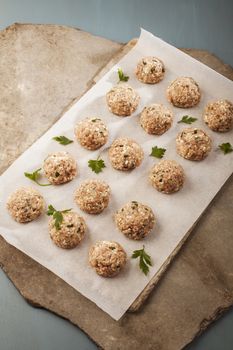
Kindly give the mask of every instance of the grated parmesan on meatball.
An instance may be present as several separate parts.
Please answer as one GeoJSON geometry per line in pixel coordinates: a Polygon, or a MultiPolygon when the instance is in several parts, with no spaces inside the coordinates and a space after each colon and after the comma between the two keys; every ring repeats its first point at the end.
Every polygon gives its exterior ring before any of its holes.
{"type": "Polygon", "coordinates": [[[191,160],[199,161],[204,159],[208,154],[210,152],[212,143],[210,137],[203,130],[195,128],[187,128],[185,129],[179,133],[176,139],[176,145],[177,153],[184,158],[191,160]]]}
{"type": "Polygon", "coordinates": [[[116,115],[121,116],[129,116],[137,109],[140,99],[140,98],[138,94],[132,87],[127,84],[123,83],[124,84],[119,84],[111,89],[107,94],[106,97],[107,104],[110,111],[111,112],[116,115]]]}
{"type": "Polygon", "coordinates": [[[165,70],[164,63],[158,58],[153,56],[149,56],[143,58],[138,62],[135,73],[138,80],[144,83],[151,84],[155,84],[161,81],[164,77],[165,70]]]}
{"type": "Polygon", "coordinates": [[[114,169],[125,171],[131,170],[139,166],[141,163],[143,159],[144,155],[144,153],[141,147],[138,143],[131,139],[127,138],[117,138],[112,144],[109,150],[109,155],[110,161],[114,169]]]}
{"type": "Polygon", "coordinates": [[[45,175],[49,181],[51,183],[55,185],[62,184],[71,181],[76,176],[77,172],[77,165],[75,159],[67,152],[58,152],[48,155],[48,156],[45,160],[43,165],[43,169],[45,173],[45,175]]]}
{"type": "Polygon", "coordinates": [[[77,139],[80,144],[80,145],[89,150],[94,150],[98,149],[103,146],[107,142],[108,136],[108,131],[106,126],[104,122],[99,118],[94,117],[92,118],[88,118],[84,120],[78,122],[75,127],[75,134],[77,139]]]}
{"type": "Polygon", "coordinates": [[[183,185],[184,181],[184,171],[181,165],[179,165],[176,161],[172,160],[161,160],[159,163],[154,165],[150,172],[149,178],[153,187],[157,189],[159,191],[168,194],[176,192],[180,190],[180,189],[183,185]]]}
{"type": "Polygon", "coordinates": [[[168,86],[167,91],[167,95],[168,101],[172,103],[174,106],[182,108],[189,108],[194,106],[198,104],[200,100],[201,96],[200,89],[198,85],[193,78],[189,77],[180,77],[176,79],[168,86]]]}
{"type": "Polygon", "coordinates": [[[112,241],[99,241],[92,246],[89,251],[89,261],[90,265],[94,268],[97,274],[103,277],[113,277],[117,275],[124,267],[126,265],[127,257],[126,253],[120,244],[116,242],[112,241]]]}
{"type": "Polygon", "coordinates": [[[75,192],[75,200],[76,204],[80,207],[80,209],[90,214],[98,214],[102,212],[108,205],[110,197],[110,188],[104,181],[96,180],[87,180],[83,182],[75,192]]]}
{"type": "Polygon", "coordinates": [[[129,238],[135,240],[139,240],[145,237],[150,233],[154,226],[155,222],[155,217],[153,212],[149,206],[140,203],[136,201],[131,201],[118,210],[115,215],[115,221],[117,226],[122,233],[129,238]]]}
{"type": "Polygon", "coordinates": [[[206,107],[205,108],[203,117],[205,122],[213,131],[224,132],[228,131],[233,128],[233,105],[230,101],[226,100],[219,100],[217,101],[208,103],[206,107]]]}
{"type": "Polygon", "coordinates": [[[68,212],[63,214],[62,212],[63,220],[58,230],[55,225],[55,221],[53,217],[50,218],[49,223],[49,230],[50,236],[53,241],[58,247],[66,249],[71,249],[75,247],[80,244],[83,239],[85,235],[86,229],[86,225],[84,219],[75,212],[68,212]]]}
{"type": "Polygon", "coordinates": [[[13,193],[9,197],[7,201],[7,208],[10,214],[14,220],[20,223],[24,223],[32,221],[40,216],[44,209],[45,205],[44,200],[42,196],[36,189],[29,187],[23,187],[18,189],[13,193]]]}
{"type": "Polygon", "coordinates": [[[144,108],[141,114],[140,118],[140,122],[143,129],[149,134],[161,135],[164,133],[171,127],[173,119],[173,115],[172,113],[168,108],[161,104],[156,104],[154,103],[144,108]]]}

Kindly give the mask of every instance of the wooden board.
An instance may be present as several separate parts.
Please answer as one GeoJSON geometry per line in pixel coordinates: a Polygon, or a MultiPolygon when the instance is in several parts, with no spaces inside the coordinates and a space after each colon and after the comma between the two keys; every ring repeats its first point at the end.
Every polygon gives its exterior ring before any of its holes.
{"type": "MultiPolygon", "coordinates": [[[[0,238],[0,264],[23,296],[35,306],[44,307],[68,319],[82,329],[97,343],[105,349],[139,349],[143,343],[147,349],[180,349],[188,343],[233,303],[233,280],[232,267],[233,240],[231,229],[233,224],[232,209],[233,181],[230,179],[189,237],[188,244],[183,247],[182,253],[178,255],[140,312],[126,315],[120,322],[116,322],[59,278],[0,238]]],[[[58,26],[15,25],[1,33],[0,70],[3,77],[0,88],[1,96],[5,98],[4,110],[0,110],[1,150],[2,170],[48,128],[64,112],[66,105],[76,100],[76,96],[80,96],[91,83],[82,79],[80,85],[77,78],[73,84],[73,78],[80,74],[80,64],[93,64],[92,77],[97,74],[96,79],[103,73],[99,72],[102,65],[118,52],[118,56],[125,53],[127,48],[119,52],[122,45],[91,36],[75,29],[58,26]],[[12,87],[21,86],[21,94],[15,89],[17,96],[7,94],[3,81],[12,87]],[[36,125],[25,141],[25,128],[30,121],[34,120],[36,110],[36,125]],[[25,96],[25,87],[21,84],[31,78],[35,89],[25,96]],[[85,40],[85,49],[89,53],[83,56],[83,40],[85,40]],[[36,69],[32,70],[28,62],[34,62],[36,69]],[[75,57],[70,61],[71,50],[74,50],[75,57]],[[38,67],[40,72],[39,76],[30,72],[38,72],[38,67]],[[16,124],[18,128],[17,132],[12,126],[16,124]],[[10,58],[6,66],[6,56],[10,58]],[[48,85],[52,80],[53,86],[48,85]],[[46,64],[50,67],[46,71],[46,64]],[[63,75],[59,74],[62,69],[63,75]]],[[[189,54],[209,65],[221,73],[233,79],[233,70],[205,51],[187,50],[189,54]]],[[[137,310],[154,286],[153,282],[132,307],[137,310]]]]}

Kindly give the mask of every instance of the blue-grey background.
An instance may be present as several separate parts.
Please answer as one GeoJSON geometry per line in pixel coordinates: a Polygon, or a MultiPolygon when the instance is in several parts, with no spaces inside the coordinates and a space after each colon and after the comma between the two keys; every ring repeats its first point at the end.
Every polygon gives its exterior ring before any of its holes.
{"type": "MultiPolygon", "coordinates": [[[[178,47],[205,49],[215,54],[227,63],[233,65],[233,0],[118,0],[4,0],[0,0],[0,30],[15,22],[48,23],[67,25],[81,28],[94,34],[118,41],[125,42],[138,35],[142,27],[178,47]]],[[[93,350],[97,348],[79,329],[68,322],[44,310],[34,309],[25,302],[1,270],[0,271],[0,350],[93,350]]],[[[233,309],[212,326],[197,340],[190,346],[188,350],[233,350],[233,309]]],[[[146,350],[146,343],[141,346],[146,350]]]]}

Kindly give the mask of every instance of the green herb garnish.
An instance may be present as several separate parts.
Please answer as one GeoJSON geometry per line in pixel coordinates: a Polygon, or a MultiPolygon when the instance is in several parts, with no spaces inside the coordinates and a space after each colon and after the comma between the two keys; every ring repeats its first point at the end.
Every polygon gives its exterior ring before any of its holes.
{"type": "Polygon", "coordinates": [[[227,143],[223,143],[217,147],[225,154],[225,155],[229,153],[233,152],[233,148],[231,144],[228,142],[227,143]]]}
{"type": "Polygon", "coordinates": [[[105,161],[101,159],[97,159],[95,160],[90,160],[88,161],[88,165],[92,170],[94,172],[97,174],[103,171],[101,170],[106,167],[104,162],[105,161]]]}
{"type": "Polygon", "coordinates": [[[60,211],[58,211],[51,205],[48,206],[47,215],[49,216],[53,216],[53,218],[55,221],[55,226],[57,230],[59,230],[61,225],[63,221],[63,213],[66,213],[72,210],[73,209],[67,209],[60,211]]]}
{"type": "Polygon", "coordinates": [[[163,158],[164,155],[166,151],[166,149],[157,147],[157,146],[153,147],[152,146],[152,150],[150,156],[152,156],[158,158],[163,158]]]}
{"type": "Polygon", "coordinates": [[[25,177],[26,177],[38,184],[40,186],[49,186],[52,184],[42,184],[38,182],[39,178],[40,178],[41,174],[40,175],[41,168],[40,168],[36,170],[32,173],[30,173],[24,172],[25,177]]]}
{"type": "Polygon", "coordinates": [[[178,121],[178,123],[182,123],[191,124],[197,120],[197,118],[191,117],[187,115],[185,115],[185,117],[184,115],[180,121],[178,121]]]}
{"type": "Polygon", "coordinates": [[[53,137],[52,139],[58,142],[63,145],[67,145],[74,142],[73,141],[73,140],[68,139],[66,136],[55,136],[57,137],[53,137]]]}
{"type": "Polygon", "coordinates": [[[129,80],[129,76],[124,75],[124,74],[121,68],[118,68],[118,73],[119,81],[123,81],[127,82],[129,80]]]}
{"type": "Polygon", "coordinates": [[[135,250],[132,255],[132,256],[130,257],[134,259],[139,258],[139,267],[145,275],[147,275],[149,271],[149,266],[153,266],[152,265],[151,257],[145,252],[145,248],[143,244],[143,248],[140,250],[135,250]]]}

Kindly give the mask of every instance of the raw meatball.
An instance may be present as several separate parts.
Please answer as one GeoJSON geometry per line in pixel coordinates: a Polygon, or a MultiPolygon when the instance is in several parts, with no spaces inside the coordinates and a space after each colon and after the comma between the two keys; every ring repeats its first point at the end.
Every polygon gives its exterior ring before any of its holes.
{"type": "Polygon", "coordinates": [[[45,205],[44,200],[41,194],[36,190],[30,187],[22,187],[17,190],[9,196],[7,203],[7,208],[9,212],[14,219],[14,220],[18,222],[23,223],[29,222],[39,217],[44,210],[45,205]]]}
{"type": "Polygon", "coordinates": [[[198,104],[200,100],[201,96],[200,90],[198,85],[194,80],[193,78],[189,77],[182,77],[175,79],[169,86],[167,90],[167,97],[168,99],[174,106],[182,108],[187,108],[192,107],[198,104]]]}
{"type": "Polygon", "coordinates": [[[195,128],[187,128],[178,134],[178,135],[176,139],[176,146],[178,154],[186,159],[199,161],[205,158],[208,154],[210,152],[212,143],[210,137],[203,130],[195,128]]]}
{"type": "Polygon", "coordinates": [[[44,163],[43,168],[45,175],[49,181],[51,183],[55,185],[62,184],[70,181],[76,176],[77,172],[77,165],[75,159],[67,152],[59,152],[51,154],[45,159],[44,163]]]}
{"type": "Polygon", "coordinates": [[[214,131],[223,132],[225,132],[233,128],[233,105],[230,101],[226,100],[219,100],[217,101],[208,103],[204,111],[204,120],[207,125],[214,131]]]}
{"type": "Polygon", "coordinates": [[[70,249],[76,247],[81,242],[85,235],[86,229],[86,225],[84,219],[75,212],[68,212],[63,214],[62,212],[63,220],[58,230],[55,225],[55,221],[52,216],[49,221],[49,230],[50,236],[53,241],[58,247],[66,249],[70,249]]]}
{"type": "Polygon", "coordinates": [[[104,181],[94,180],[85,180],[76,191],[75,194],[75,200],[76,204],[80,207],[80,209],[90,214],[97,214],[102,212],[108,205],[110,197],[110,188],[104,181]]]}
{"type": "Polygon", "coordinates": [[[99,118],[92,117],[94,118],[88,118],[77,123],[75,127],[75,134],[77,139],[81,145],[85,148],[90,150],[94,150],[98,149],[104,145],[107,141],[108,137],[108,133],[107,128],[104,122],[99,118]]]}
{"type": "Polygon", "coordinates": [[[138,63],[135,72],[137,79],[144,83],[153,84],[160,82],[164,77],[165,69],[164,65],[162,61],[156,57],[150,56],[142,58],[138,63]]]}
{"type": "Polygon", "coordinates": [[[141,163],[143,159],[144,155],[143,151],[141,147],[138,143],[131,139],[125,138],[117,138],[112,144],[109,150],[109,155],[110,161],[114,169],[126,171],[131,170],[139,166],[141,163]]]}
{"type": "Polygon", "coordinates": [[[99,241],[89,249],[89,261],[90,265],[94,268],[97,274],[104,277],[112,277],[117,275],[124,267],[126,263],[127,257],[126,253],[120,244],[116,242],[112,241],[99,241]]]}
{"type": "Polygon", "coordinates": [[[129,116],[137,109],[140,99],[139,95],[138,94],[133,88],[126,84],[119,84],[111,89],[107,94],[106,97],[107,102],[110,112],[119,116],[129,116]]]}
{"type": "Polygon", "coordinates": [[[151,208],[146,205],[139,203],[136,201],[131,201],[118,210],[115,215],[115,220],[116,224],[121,232],[130,239],[137,240],[143,239],[145,237],[150,233],[154,226],[155,222],[155,217],[151,208]]]}
{"type": "Polygon", "coordinates": [[[171,111],[166,107],[161,104],[151,104],[143,109],[143,110],[140,117],[140,122],[143,129],[149,134],[161,135],[164,133],[171,127],[173,119],[173,115],[171,111]]]}
{"type": "Polygon", "coordinates": [[[181,165],[179,165],[176,161],[172,160],[161,160],[158,164],[154,165],[150,173],[149,178],[153,187],[154,187],[159,191],[168,194],[175,192],[181,190],[179,189],[183,186],[184,180],[184,171],[181,165]]]}

